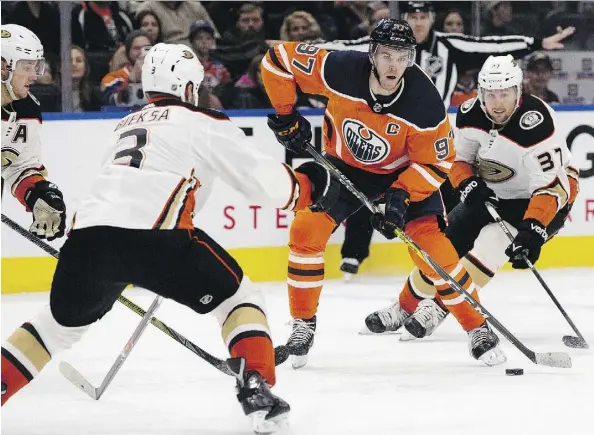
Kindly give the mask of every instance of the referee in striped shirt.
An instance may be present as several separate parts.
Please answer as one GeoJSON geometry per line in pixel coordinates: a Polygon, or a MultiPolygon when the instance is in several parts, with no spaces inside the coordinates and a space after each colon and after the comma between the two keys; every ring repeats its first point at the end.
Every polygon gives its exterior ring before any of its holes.
{"type": "MultiPolygon", "coordinates": [[[[451,96],[454,91],[459,75],[467,71],[481,68],[483,64],[490,55],[502,55],[511,54],[516,60],[536,51],[543,50],[552,50],[564,48],[561,41],[576,32],[574,27],[560,28],[557,34],[541,39],[518,35],[477,37],[461,34],[440,32],[433,29],[435,18],[433,3],[428,1],[408,1],[402,12],[402,19],[408,21],[413,30],[417,43],[416,57],[415,61],[432,79],[442,97],[445,106],[449,108],[451,96]]],[[[368,52],[369,38],[367,36],[356,40],[346,41],[334,41],[314,44],[317,46],[329,50],[352,50],[368,52]]]]}

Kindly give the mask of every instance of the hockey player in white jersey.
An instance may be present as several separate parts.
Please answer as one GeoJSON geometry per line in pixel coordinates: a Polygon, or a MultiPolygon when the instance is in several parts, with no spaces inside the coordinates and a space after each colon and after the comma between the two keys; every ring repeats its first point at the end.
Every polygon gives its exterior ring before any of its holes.
{"type": "Polygon", "coordinates": [[[213,313],[220,323],[223,337],[231,356],[245,358],[245,367],[237,376],[237,396],[246,414],[252,417],[255,431],[266,432],[274,430],[278,421],[288,417],[289,405],[268,390],[275,382],[274,354],[262,296],[230,254],[192,223],[196,192],[208,187],[216,176],[258,204],[289,210],[311,209],[317,211],[333,204],[338,194],[338,184],[322,166],[309,162],[295,170],[255,150],[243,133],[221,112],[197,108],[197,90],[204,76],[203,69],[195,54],[184,45],[156,44],[147,54],[142,70],[142,86],[150,102],[140,110],[124,118],[117,124],[110,140],[107,158],[91,191],[81,202],[73,220],[73,228],[61,251],[50,294],[50,306],[13,333],[2,346],[2,381],[6,388],[2,403],[30,381],[54,355],[77,342],[90,325],[108,312],[127,284],[132,283],[183,304],[200,314],[213,313]]]}
{"type": "MultiPolygon", "coordinates": [[[[569,165],[571,155],[564,138],[555,127],[555,113],[545,102],[527,93],[522,93],[522,71],[510,55],[488,57],[479,74],[479,96],[462,104],[457,115],[454,143],[457,155],[449,176],[453,184],[460,192],[461,203],[449,213],[446,234],[452,242],[474,282],[479,288],[485,286],[500,268],[509,260],[516,269],[528,268],[520,256],[523,252],[533,264],[538,260],[543,244],[562,228],[578,192],[579,175],[577,170],[569,165]],[[486,201],[493,203],[516,237],[511,245],[501,229],[492,219],[485,206],[486,201]]],[[[381,332],[405,327],[404,339],[420,338],[431,334],[448,314],[447,307],[437,302],[433,297],[436,291],[432,283],[417,270],[411,274],[398,302],[388,308],[371,314],[365,321],[372,332],[381,332]]],[[[468,335],[471,353],[476,346],[488,346],[498,340],[493,333],[480,330],[468,335]]],[[[490,363],[501,363],[505,358],[496,358],[490,363]]]]}
{"type": "Polygon", "coordinates": [[[33,222],[29,230],[41,238],[51,240],[64,236],[66,213],[66,209],[61,192],[56,185],[46,180],[47,173],[40,159],[40,132],[42,120],[39,103],[29,92],[29,86],[43,73],[44,63],[43,47],[37,36],[25,27],[11,24],[1,26],[2,79],[1,90],[2,118],[2,142],[1,146],[2,158],[2,191],[5,183],[14,197],[32,214],[33,222]]]}

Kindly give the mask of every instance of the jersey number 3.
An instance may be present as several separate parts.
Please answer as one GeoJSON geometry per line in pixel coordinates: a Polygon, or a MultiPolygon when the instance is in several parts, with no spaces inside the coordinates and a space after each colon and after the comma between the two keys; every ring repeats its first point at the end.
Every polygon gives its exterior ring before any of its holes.
{"type": "Polygon", "coordinates": [[[143,128],[136,128],[125,132],[120,135],[117,142],[119,151],[115,154],[113,162],[114,164],[130,166],[136,168],[141,168],[145,157],[145,155],[142,149],[147,143],[148,133],[147,129],[143,128]],[[132,147],[128,146],[131,139],[134,145],[132,147]]]}

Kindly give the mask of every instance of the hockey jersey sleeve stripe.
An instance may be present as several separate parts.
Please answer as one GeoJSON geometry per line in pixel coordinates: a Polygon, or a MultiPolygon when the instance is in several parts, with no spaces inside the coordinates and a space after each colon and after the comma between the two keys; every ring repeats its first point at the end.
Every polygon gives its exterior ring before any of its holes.
{"type": "Polygon", "coordinates": [[[567,174],[570,187],[570,191],[568,201],[569,204],[573,204],[579,192],[579,170],[575,168],[568,166],[566,169],[566,174],[567,174]]]}
{"type": "Polygon", "coordinates": [[[266,57],[264,57],[262,61],[262,67],[274,74],[281,77],[289,79],[293,79],[293,77],[291,74],[287,74],[282,72],[277,68],[276,68],[269,62],[268,61],[266,57]]]}
{"type": "Polygon", "coordinates": [[[197,189],[201,186],[197,179],[193,179],[186,189],[185,197],[182,202],[182,205],[178,213],[174,228],[179,229],[192,229],[194,228],[192,216],[195,208],[195,196],[197,189]]]}
{"type": "Polygon", "coordinates": [[[25,201],[25,196],[28,190],[32,188],[37,182],[45,180],[43,174],[35,170],[26,170],[27,174],[25,177],[21,177],[19,182],[18,180],[15,188],[13,190],[13,195],[19,202],[25,206],[28,212],[31,211],[27,205],[25,201]]]}
{"type": "Polygon", "coordinates": [[[449,174],[449,177],[453,187],[456,188],[465,180],[474,175],[475,172],[473,168],[469,163],[462,161],[456,161],[452,166],[452,168],[449,174]]]}
{"type": "Polygon", "coordinates": [[[557,176],[549,185],[536,190],[533,194],[523,219],[535,219],[543,225],[548,226],[556,214],[568,201],[568,194],[557,176]]]}
{"type": "Polygon", "coordinates": [[[286,69],[281,63],[276,54],[274,47],[271,47],[268,51],[270,60],[271,60],[274,65],[285,73],[291,75],[291,72],[286,69]]]}
{"type": "Polygon", "coordinates": [[[432,185],[438,189],[445,179],[441,180],[436,177],[432,174],[422,165],[416,164],[418,163],[413,163],[411,166],[412,169],[414,169],[423,176],[424,179],[432,185]]]}
{"type": "Polygon", "coordinates": [[[434,172],[437,177],[439,177],[445,181],[445,180],[448,176],[449,170],[444,171],[441,169],[436,166],[438,165],[424,165],[426,169],[430,169],[433,173],[434,172]]]}
{"type": "Polygon", "coordinates": [[[180,200],[179,196],[182,191],[183,193],[183,187],[186,182],[186,178],[182,178],[170,196],[158,218],[152,228],[155,229],[166,229],[166,223],[172,219],[170,212],[173,206],[176,202],[180,200]]]}

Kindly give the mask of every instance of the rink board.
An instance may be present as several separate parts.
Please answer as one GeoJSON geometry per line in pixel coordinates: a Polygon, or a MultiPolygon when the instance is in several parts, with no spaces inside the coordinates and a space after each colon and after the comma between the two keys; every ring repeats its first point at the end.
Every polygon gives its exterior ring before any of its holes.
{"type": "MultiPolygon", "coordinates": [[[[210,197],[206,201],[198,195],[197,202],[204,205],[195,217],[195,223],[231,252],[254,281],[282,281],[286,278],[288,229],[292,218],[292,213],[262,208],[250,202],[221,182],[216,182],[210,197]]],[[[66,199],[68,210],[73,211],[82,197],[88,192],[105,156],[105,149],[113,129],[122,115],[116,113],[84,114],[46,114],[42,134],[42,159],[49,172],[49,178],[60,186],[66,199]]],[[[560,267],[594,267],[594,147],[594,105],[586,106],[567,106],[558,108],[559,128],[566,138],[573,154],[572,164],[582,171],[580,194],[572,211],[571,220],[557,237],[547,244],[538,263],[539,268],[560,267]]],[[[56,261],[37,247],[2,225],[2,293],[48,291],[56,261]]],[[[387,241],[376,233],[373,240],[370,257],[361,268],[363,272],[386,275],[406,274],[412,265],[406,247],[398,241],[387,241]]],[[[290,160],[266,125],[265,111],[229,111],[230,118],[249,136],[255,147],[281,161],[297,165],[303,160],[290,160]]],[[[342,226],[332,236],[326,255],[326,278],[339,278],[340,247],[344,234],[342,226]]],[[[2,212],[27,228],[30,224],[30,216],[16,200],[7,193],[2,200],[2,212]]],[[[322,110],[303,111],[313,125],[316,148],[321,145],[322,110]]],[[[59,249],[64,240],[51,242],[53,247],[59,249]]],[[[453,122],[455,114],[451,112],[450,116],[453,122]]]]}

